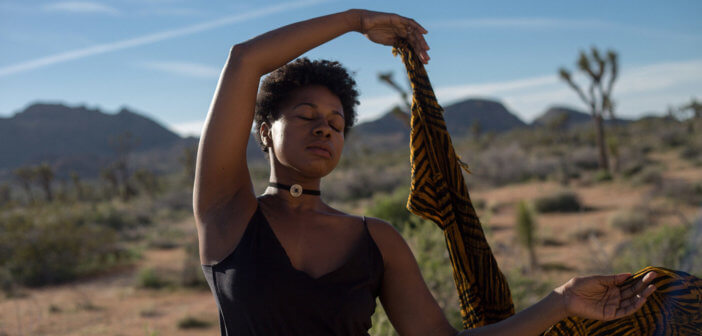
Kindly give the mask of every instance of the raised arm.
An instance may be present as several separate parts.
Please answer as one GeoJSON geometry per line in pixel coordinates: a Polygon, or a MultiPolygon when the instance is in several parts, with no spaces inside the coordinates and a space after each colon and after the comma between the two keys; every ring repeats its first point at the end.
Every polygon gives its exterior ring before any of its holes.
{"type": "Polygon", "coordinates": [[[283,65],[311,49],[347,32],[358,31],[363,33],[374,42],[391,45],[399,38],[407,38],[424,57],[424,62],[428,60],[426,43],[420,35],[427,32],[414,21],[397,15],[359,10],[351,10],[330,15],[292,24],[269,32],[233,47],[223,69],[207,116],[198,150],[193,195],[193,205],[200,241],[201,262],[214,263],[224,257],[232,248],[232,237],[237,237],[255,209],[255,198],[246,160],[246,147],[253,121],[258,84],[261,76],[283,65]]]}

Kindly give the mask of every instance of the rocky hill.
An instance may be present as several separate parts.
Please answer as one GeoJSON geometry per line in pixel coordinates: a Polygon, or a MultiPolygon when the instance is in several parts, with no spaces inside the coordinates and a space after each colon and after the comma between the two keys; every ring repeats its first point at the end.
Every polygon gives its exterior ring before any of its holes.
{"type": "Polygon", "coordinates": [[[97,174],[102,166],[108,165],[117,155],[127,154],[135,162],[149,166],[152,170],[168,171],[177,165],[177,156],[185,146],[191,146],[197,143],[197,138],[183,138],[154,121],[125,107],[113,115],[96,109],[90,109],[83,106],[71,107],[59,104],[50,104],[36,103],[9,118],[0,118],[0,177],[8,177],[14,168],[46,162],[52,165],[59,176],[75,171],[84,176],[92,176],[97,174]]]}

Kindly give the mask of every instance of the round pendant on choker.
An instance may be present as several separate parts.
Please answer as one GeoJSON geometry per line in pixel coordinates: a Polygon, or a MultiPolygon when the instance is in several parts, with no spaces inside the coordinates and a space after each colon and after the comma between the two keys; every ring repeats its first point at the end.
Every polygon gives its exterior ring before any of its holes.
{"type": "Polygon", "coordinates": [[[322,193],[318,190],[307,190],[303,189],[301,185],[297,184],[289,185],[273,182],[269,182],[268,186],[269,186],[281,189],[287,189],[293,197],[297,198],[303,194],[315,195],[319,196],[322,193]]]}
{"type": "Polygon", "coordinates": [[[302,188],[299,184],[294,184],[289,188],[290,192],[293,197],[298,197],[303,194],[302,193],[303,189],[302,188]]]}

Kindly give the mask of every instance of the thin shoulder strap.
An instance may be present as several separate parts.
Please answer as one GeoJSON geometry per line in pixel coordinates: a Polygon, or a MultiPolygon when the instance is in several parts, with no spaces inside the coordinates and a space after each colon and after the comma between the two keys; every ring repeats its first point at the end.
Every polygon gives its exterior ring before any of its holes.
{"type": "Polygon", "coordinates": [[[366,216],[363,216],[363,223],[367,230],[367,227],[366,216]]]}

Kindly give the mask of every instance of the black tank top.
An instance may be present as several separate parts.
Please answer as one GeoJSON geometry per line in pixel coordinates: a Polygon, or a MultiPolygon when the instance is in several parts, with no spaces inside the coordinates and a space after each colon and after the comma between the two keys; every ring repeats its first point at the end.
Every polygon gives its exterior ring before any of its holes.
{"type": "Polygon", "coordinates": [[[374,312],[384,270],[382,256],[370,234],[364,217],[364,236],[355,248],[348,260],[341,267],[316,279],[294,268],[288,256],[269,225],[259,206],[249,222],[240,242],[234,251],[222,261],[213,265],[202,265],[203,272],[218,304],[221,334],[228,336],[325,335],[368,335],[368,330],[371,326],[371,316],[374,312]]]}

